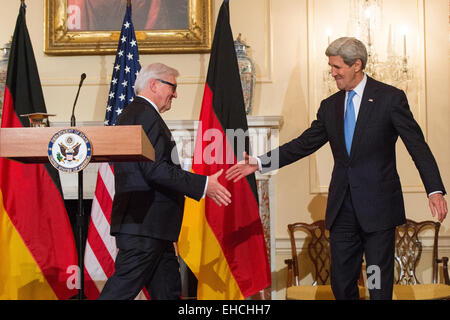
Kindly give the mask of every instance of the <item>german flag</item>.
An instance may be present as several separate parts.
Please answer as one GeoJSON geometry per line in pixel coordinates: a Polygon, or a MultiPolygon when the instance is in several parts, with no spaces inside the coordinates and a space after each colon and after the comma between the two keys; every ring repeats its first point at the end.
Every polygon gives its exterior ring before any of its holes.
{"type": "MultiPolygon", "coordinates": [[[[209,197],[198,202],[187,198],[185,204],[184,217],[178,244],[180,255],[198,279],[197,299],[243,299],[254,294],[270,285],[270,270],[259,210],[255,176],[251,175],[235,183],[228,181],[222,176],[219,181],[230,191],[232,203],[225,207],[216,205],[209,197]]],[[[217,21],[210,59],[194,153],[192,172],[204,175],[211,175],[221,169],[225,171],[241,157],[244,149],[249,152],[248,128],[241,84],[231,28],[229,22],[229,3],[225,0],[220,9],[217,21]]]]}
{"type": "MultiPolygon", "coordinates": [[[[61,186],[58,173],[50,164],[24,164],[2,158],[0,159],[0,299],[66,299],[78,293],[73,287],[75,282],[68,278],[74,276],[69,267],[77,265],[77,255],[73,234],[63,200],[61,186]]],[[[23,114],[46,111],[40,80],[25,20],[25,5],[21,4],[13,38],[9,60],[4,98],[4,106],[1,124],[2,128],[29,127],[29,120],[19,116],[23,114]]]]}

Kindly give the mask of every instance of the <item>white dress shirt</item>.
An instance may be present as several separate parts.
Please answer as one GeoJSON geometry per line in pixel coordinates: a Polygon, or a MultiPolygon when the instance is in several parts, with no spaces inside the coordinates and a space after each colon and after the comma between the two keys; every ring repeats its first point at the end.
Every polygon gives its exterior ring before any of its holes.
{"type": "MultiPolygon", "coordinates": [[[[367,76],[364,72],[364,76],[362,80],[353,90],[355,94],[353,98],[353,102],[355,113],[355,120],[357,121],[358,116],[362,99],[362,97],[367,81],[367,76]]],[[[344,107],[344,116],[345,114],[348,97],[348,91],[347,91],[345,96],[344,107]]]]}

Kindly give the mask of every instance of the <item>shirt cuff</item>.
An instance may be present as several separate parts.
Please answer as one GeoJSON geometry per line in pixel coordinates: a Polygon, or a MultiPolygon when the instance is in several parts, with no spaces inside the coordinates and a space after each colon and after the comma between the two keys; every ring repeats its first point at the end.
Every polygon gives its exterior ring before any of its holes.
{"type": "Polygon", "coordinates": [[[258,166],[258,171],[262,172],[260,171],[262,171],[262,166],[261,159],[258,157],[256,157],[258,166]]]}
{"type": "Polygon", "coordinates": [[[434,194],[441,193],[439,194],[443,194],[443,192],[441,191],[437,191],[433,192],[432,191],[429,195],[428,193],[428,197],[429,197],[434,194]]]}
{"type": "Polygon", "coordinates": [[[202,199],[205,198],[208,184],[208,176],[206,176],[206,180],[203,194],[202,199]]]}

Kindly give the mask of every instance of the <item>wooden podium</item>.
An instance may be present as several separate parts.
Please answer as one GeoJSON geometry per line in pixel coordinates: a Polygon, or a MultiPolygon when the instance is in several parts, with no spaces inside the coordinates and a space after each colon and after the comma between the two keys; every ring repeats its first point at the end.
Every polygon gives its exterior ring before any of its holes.
{"type": "MultiPolygon", "coordinates": [[[[76,129],[84,133],[90,141],[92,149],[92,154],[90,162],[122,162],[145,161],[154,161],[155,158],[154,149],[145,133],[140,125],[138,126],[73,127],[67,128],[76,129]]],[[[48,153],[49,143],[54,134],[66,128],[60,127],[28,127],[26,128],[0,128],[0,157],[21,162],[26,164],[35,163],[45,163],[49,162],[48,153]]],[[[83,246],[84,224],[83,193],[83,171],[78,171],[78,212],[77,221],[79,242],[78,247],[79,278],[80,282],[79,299],[84,299],[84,259],[83,246]]]]}
{"type": "MultiPolygon", "coordinates": [[[[92,146],[92,157],[90,162],[148,161],[154,160],[154,149],[143,130],[141,126],[107,126],[103,127],[87,126],[85,127],[67,127],[77,129],[83,132],[90,139],[92,146]]],[[[45,163],[49,161],[48,156],[48,147],[51,137],[57,132],[66,128],[60,127],[42,127],[37,128],[0,128],[0,157],[6,158],[25,163],[45,163]]]]}

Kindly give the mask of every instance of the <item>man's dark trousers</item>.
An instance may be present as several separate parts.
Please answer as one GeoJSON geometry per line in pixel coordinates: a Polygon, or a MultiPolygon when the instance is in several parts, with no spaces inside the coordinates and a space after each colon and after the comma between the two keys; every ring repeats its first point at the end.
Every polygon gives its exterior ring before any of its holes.
{"type": "Polygon", "coordinates": [[[334,295],[337,300],[348,299],[359,299],[358,282],[360,275],[363,258],[364,253],[367,267],[372,266],[368,275],[370,279],[367,283],[369,290],[371,300],[388,300],[392,299],[394,272],[395,228],[369,233],[362,230],[355,213],[350,191],[348,188],[344,200],[330,231],[331,263],[331,284],[334,295]]]}
{"type": "Polygon", "coordinates": [[[116,237],[117,246],[119,250],[116,260],[115,266],[116,270],[112,277],[108,279],[103,290],[98,300],[125,300],[134,299],[141,290],[146,287],[152,300],[173,300],[180,299],[181,293],[181,283],[178,260],[175,253],[173,242],[154,238],[124,234],[118,234],[116,237]]]}

